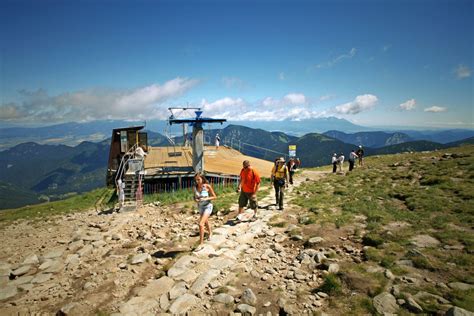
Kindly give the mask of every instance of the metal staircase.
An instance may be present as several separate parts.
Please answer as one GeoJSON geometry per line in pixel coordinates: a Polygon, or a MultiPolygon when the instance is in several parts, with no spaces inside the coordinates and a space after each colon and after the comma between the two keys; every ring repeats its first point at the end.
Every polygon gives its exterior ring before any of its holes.
{"type": "Polygon", "coordinates": [[[143,204],[143,188],[144,166],[144,157],[136,157],[135,152],[139,144],[134,144],[125,154],[122,158],[115,178],[115,182],[117,189],[119,186],[118,180],[121,179],[123,184],[124,198],[123,204],[119,202],[119,212],[134,211],[143,204]]]}

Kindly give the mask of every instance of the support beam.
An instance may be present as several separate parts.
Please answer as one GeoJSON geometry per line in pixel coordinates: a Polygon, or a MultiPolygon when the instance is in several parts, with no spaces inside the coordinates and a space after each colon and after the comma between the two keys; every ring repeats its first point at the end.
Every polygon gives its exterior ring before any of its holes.
{"type": "Polygon", "coordinates": [[[200,172],[201,174],[204,170],[204,134],[202,124],[200,124],[196,123],[193,127],[192,152],[193,150],[193,168],[195,172],[200,172]]]}

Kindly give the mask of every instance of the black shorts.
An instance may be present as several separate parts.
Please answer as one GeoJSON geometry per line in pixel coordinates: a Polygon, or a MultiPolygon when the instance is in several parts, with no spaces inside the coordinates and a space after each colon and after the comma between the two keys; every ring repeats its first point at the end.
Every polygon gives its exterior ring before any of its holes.
{"type": "Polygon", "coordinates": [[[249,193],[241,191],[239,198],[238,205],[239,203],[239,208],[241,208],[246,207],[249,203],[250,201],[250,208],[255,210],[256,208],[257,210],[257,202],[256,195],[253,199],[252,196],[255,193],[249,193]]]}

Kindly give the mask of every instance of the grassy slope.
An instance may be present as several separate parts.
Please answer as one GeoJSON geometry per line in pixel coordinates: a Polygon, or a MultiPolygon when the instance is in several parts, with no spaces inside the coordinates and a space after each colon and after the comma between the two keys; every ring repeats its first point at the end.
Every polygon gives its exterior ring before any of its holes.
{"type": "Polygon", "coordinates": [[[113,190],[105,188],[101,188],[79,195],[75,195],[64,200],[22,207],[16,209],[2,210],[0,213],[0,223],[8,223],[15,220],[22,219],[35,219],[39,220],[51,216],[77,212],[88,210],[94,208],[98,208],[102,209],[108,207],[112,207],[116,198],[113,190]]]}
{"type": "MultiPolygon", "coordinates": [[[[366,224],[365,231],[355,230],[355,235],[360,235],[361,243],[371,246],[365,250],[366,259],[373,263],[392,270],[393,274],[404,275],[407,271],[395,261],[403,259],[410,259],[421,273],[439,275],[445,283],[459,281],[474,284],[474,236],[472,230],[474,221],[474,146],[471,145],[437,152],[368,157],[364,168],[357,168],[346,176],[338,175],[329,175],[320,181],[305,184],[301,191],[306,193],[298,200],[298,204],[307,210],[307,215],[312,217],[317,224],[330,225],[343,229],[353,225],[362,215],[366,224]],[[437,238],[441,243],[440,247],[417,249],[411,244],[410,238],[420,234],[426,234],[437,238]],[[387,229],[387,224],[396,222],[410,224],[395,230],[387,229]],[[448,250],[442,246],[462,246],[464,250],[448,250]],[[455,154],[449,157],[442,157],[447,152],[455,154]]],[[[419,290],[412,288],[406,291],[423,290],[448,297],[458,305],[470,310],[474,310],[474,291],[460,292],[439,288],[429,289],[420,286],[419,290]]],[[[346,301],[356,313],[373,311],[369,300],[363,296],[348,301],[341,294],[340,302],[346,301]]],[[[368,294],[375,295],[381,291],[384,285],[383,277],[373,281],[379,287],[368,294]]],[[[353,270],[369,283],[370,277],[361,272],[355,264],[353,270]]],[[[435,311],[436,307],[431,301],[423,306],[426,311],[435,311]]],[[[341,279],[347,279],[347,275],[340,275],[341,279]]]]}

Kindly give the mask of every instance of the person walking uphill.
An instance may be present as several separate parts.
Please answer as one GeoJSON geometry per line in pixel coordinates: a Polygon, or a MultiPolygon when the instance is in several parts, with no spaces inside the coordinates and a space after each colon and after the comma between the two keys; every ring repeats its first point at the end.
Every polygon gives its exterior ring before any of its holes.
{"type": "Polygon", "coordinates": [[[250,208],[254,210],[254,217],[256,217],[257,209],[257,193],[259,189],[261,180],[260,181],[260,176],[257,170],[253,169],[248,160],[244,160],[243,163],[243,167],[240,174],[239,182],[237,192],[240,192],[238,204],[239,204],[239,215],[243,213],[244,208],[250,203],[250,208]]]}
{"type": "Polygon", "coordinates": [[[293,178],[297,168],[297,165],[295,159],[292,158],[288,161],[287,166],[289,174],[289,182],[292,186],[293,184],[293,178]]]}
{"type": "Polygon", "coordinates": [[[277,160],[277,165],[272,168],[271,177],[274,186],[275,192],[276,203],[280,209],[278,210],[283,210],[284,188],[288,186],[288,170],[285,164],[285,159],[282,157],[277,160]]]}
{"type": "Polygon", "coordinates": [[[204,233],[205,227],[206,225],[209,233],[208,239],[210,239],[212,235],[211,227],[209,221],[209,217],[212,213],[213,207],[212,200],[216,199],[216,195],[212,187],[204,176],[199,173],[197,173],[194,178],[195,182],[194,193],[194,199],[198,206],[200,216],[199,221],[200,247],[204,241],[204,233]]]}

